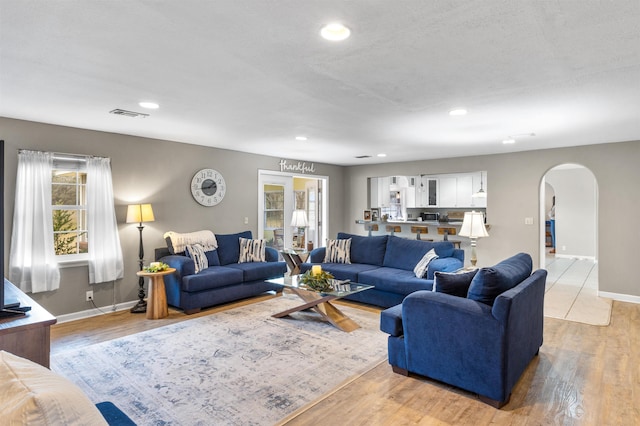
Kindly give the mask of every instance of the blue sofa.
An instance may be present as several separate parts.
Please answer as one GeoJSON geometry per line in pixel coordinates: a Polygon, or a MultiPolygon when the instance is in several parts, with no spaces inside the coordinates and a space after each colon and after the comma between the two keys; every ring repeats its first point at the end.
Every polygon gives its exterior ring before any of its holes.
{"type": "Polygon", "coordinates": [[[157,249],[155,254],[156,260],[163,262],[176,269],[175,273],[164,276],[168,304],[183,309],[185,313],[190,314],[198,312],[203,308],[258,295],[270,291],[282,292],[282,286],[266,283],[268,279],[283,277],[287,270],[286,263],[278,261],[279,253],[273,248],[265,247],[265,262],[256,262],[238,263],[240,252],[239,238],[252,239],[251,230],[234,234],[215,234],[218,245],[217,249],[205,253],[208,261],[209,267],[196,273],[194,261],[184,253],[170,254],[168,248],[157,249]]]}
{"type": "MultiPolygon", "coordinates": [[[[499,408],[508,402],[513,388],[532,359],[536,356],[543,341],[543,311],[546,271],[541,269],[531,274],[532,262],[528,254],[520,253],[489,268],[481,268],[467,283],[467,297],[461,297],[436,291],[419,291],[408,296],[402,304],[381,312],[380,329],[388,334],[388,359],[395,372],[406,375],[413,373],[431,378],[478,394],[483,401],[499,408]]],[[[439,274],[436,278],[436,288],[440,278],[439,274]]]]}
{"type": "Polygon", "coordinates": [[[350,263],[324,263],[326,247],[315,248],[310,254],[308,261],[301,265],[301,274],[312,268],[312,264],[321,264],[323,270],[330,272],[337,279],[361,283],[375,286],[376,287],[344,298],[351,300],[387,308],[399,304],[408,295],[416,291],[432,289],[434,273],[438,271],[455,271],[463,267],[464,251],[455,248],[451,242],[433,242],[407,239],[394,236],[361,236],[342,232],[337,234],[337,239],[351,239],[350,254],[350,263]],[[425,278],[417,278],[412,269],[431,248],[440,257],[430,262],[425,278]]]}

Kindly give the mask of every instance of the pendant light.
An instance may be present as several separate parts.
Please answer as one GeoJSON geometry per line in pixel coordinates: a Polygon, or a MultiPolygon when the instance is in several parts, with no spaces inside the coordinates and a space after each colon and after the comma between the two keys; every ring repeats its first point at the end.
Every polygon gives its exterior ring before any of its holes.
{"type": "Polygon", "coordinates": [[[485,191],[483,187],[483,172],[481,172],[481,182],[480,190],[476,193],[471,196],[474,198],[485,198],[487,197],[487,193],[485,191]]]}

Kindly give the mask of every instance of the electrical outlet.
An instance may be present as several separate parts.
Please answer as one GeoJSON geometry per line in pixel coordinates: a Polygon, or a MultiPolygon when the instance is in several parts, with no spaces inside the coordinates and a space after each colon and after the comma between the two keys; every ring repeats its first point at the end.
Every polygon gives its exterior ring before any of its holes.
{"type": "Polygon", "coordinates": [[[92,301],[93,299],[93,291],[87,291],[86,294],[86,301],[92,301]]]}
{"type": "Polygon", "coordinates": [[[534,218],[532,217],[525,217],[525,225],[533,225],[534,223],[534,218]]]}
{"type": "Polygon", "coordinates": [[[244,217],[244,224],[248,224],[249,222],[249,221],[248,217],[244,217]]]}
{"type": "Polygon", "coordinates": [[[567,249],[566,250],[566,245],[563,245],[562,247],[562,251],[566,251],[567,249]]]}

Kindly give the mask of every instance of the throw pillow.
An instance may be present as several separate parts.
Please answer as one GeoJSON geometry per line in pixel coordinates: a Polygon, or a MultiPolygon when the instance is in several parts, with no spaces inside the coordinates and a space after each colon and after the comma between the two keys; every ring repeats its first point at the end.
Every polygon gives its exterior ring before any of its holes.
{"type": "Polygon", "coordinates": [[[185,245],[185,251],[187,256],[194,260],[195,268],[195,274],[202,270],[208,268],[208,259],[205,253],[203,245],[198,244],[191,245],[185,245]]]}
{"type": "Polygon", "coordinates": [[[327,239],[326,250],[325,254],[324,263],[336,263],[351,264],[350,257],[351,238],[347,239],[327,239]]]}
{"type": "Polygon", "coordinates": [[[428,251],[416,265],[414,269],[415,276],[418,278],[424,278],[428,269],[429,263],[433,260],[439,258],[434,249],[428,251]]]}
{"type": "Polygon", "coordinates": [[[19,357],[8,352],[0,351],[0,393],[2,400],[0,414],[2,419],[1,424],[58,425],[108,425],[97,408],[81,390],[78,386],[65,378],[42,366],[24,358],[19,357]]]}
{"type": "Polygon", "coordinates": [[[239,239],[240,243],[240,250],[238,263],[257,262],[265,262],[265,240],[260,240],[248,239],[240,237],[239,239]]]}
{"type": "Polygon", "coordinates": [[[433,291],[444,293],[460,297],[466,298],[469,287],[478,270],[476,269],[471,271],[465,271],[457,273],[449,273],[436,271],[434,275],[434,284],[433,291]]]}

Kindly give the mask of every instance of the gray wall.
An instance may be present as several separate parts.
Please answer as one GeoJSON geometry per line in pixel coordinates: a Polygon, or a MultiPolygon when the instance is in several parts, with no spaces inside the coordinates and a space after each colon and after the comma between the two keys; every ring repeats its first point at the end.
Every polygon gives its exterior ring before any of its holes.
{"type": "Polygon", "coordinates": [[[538,266],[542,244],[539,223],[541,210],[539,194],[542,179],[546,172],[558,164],[573,163],[582,165],[593,171],[598,187],[598,237],[597,250],[599,262],[599,279],[600,291],[640,297],[639,279],[633,267],[637,254],[634,245],[640,236],[640,225],[626,218],[640,210],[640,191],[636,188],[640,178],[640,168],[636,165],[640,155],[640,142],[635,141],[505,154],[364,166],[349,167],[344,178],[347,187],[345,208],[347,231],[364,234],[362,226],[355,223],[367,206],[367,177],[399,174],[406,175],[463,172],[487,170],[488,194],[487,219],[491,226],[490,237],[478,240],[478,266],[491,265],[512,254],[520,251],[530,253],[538,266]],[[534,225],[525,225],[525,217],[535,217],[534,225]]]}
{"type": "MultiPolygon", "coordinates": [[[[168,230],[183,232],[210,229],[217,233],[231,233],[249,229],[257,236],[258,188],[258,169],[279,171],[280,158],[248,154],[239,152],[179,143],[9,119],[0,117],[0,139],[5,139],[5,242],[5,272],[8,265],[14,203],[18,148],[111,157],[111,162],[116,211],[125,265],[125,279],[116,282],[115,289],[112,283],[88,285],[88,271],[86,266],[61,269],[61,286],[57,291],[33,294],[33,298],[53,314],[58,315],[82,311],[91,308],[85,300],[85,290],[93,290],[96,304],[101,306],[137,300],[137,266],[139,234],[136,225],[124,223],[128,204],[141,202],[152,203],[156,221],[145,225],[143,235],[146,259],[152,260],[154,247],[166,246],[161,236],[168,230]],[[227,184],[227,192],[223,201],[215,207],[202,207],[193,200],[189,187],[192,176],[198,170],[206,167],[214,168],[222,173],[227,184]],[[244,217],[249,217],[249,225],[243,223],[244,217]]],[[[316,163],[316,174],[329,177],[329,235],[334,235],[344,228],[342,207],[344,203],[343,167],[316,163]]]]}

